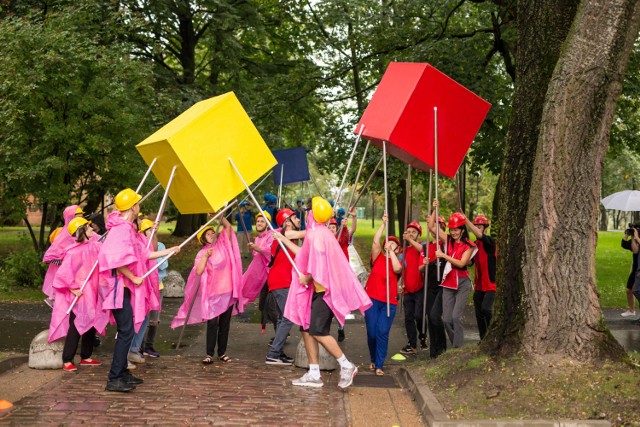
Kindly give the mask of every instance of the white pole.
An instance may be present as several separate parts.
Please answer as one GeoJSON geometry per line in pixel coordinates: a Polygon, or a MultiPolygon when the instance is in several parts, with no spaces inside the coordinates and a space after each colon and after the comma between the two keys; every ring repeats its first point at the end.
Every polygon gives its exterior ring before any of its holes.
{"type": "Polygon", "coordinates": [[[141,204],[157,190],[162,185],[159,183],[154,187],[144,196],[141,199],[138,203],[141,204]]]}
{"type": "Polygon", "coordinates": [[[136,190],[136,193],[139,193],[143,185],[151,171],[157,160],[157,158],[154,158],[148,168],[146,172],[136,190]]]}
{"type": "MultiPolygon", "coordinates": [[[[423,333],[426,333],[425,329],[426,325],[426,319],[427,315],[426,311],[427,299],[427,290],[429,281],[428,279],[429,265],[428,254],[428,250],[430,237],[430,233],[427,223],[427,227],[426,252],[425,257],[427,261],[424,272],[424,285],[423,306],[422,329],[423,333]]],[[[432,192],[432,179],[433,171],[430,171],[429,176],[428,204],[427,218],[431,215],[432,192]]],[[[436,230],[436,239],[438,239],[439,225],[438,219],[436,216],[435,220],[436,230]]]]}
{"type": "MultiPolygon", "coordinates": [[[[434,154],[435,176],[435,199],[438,200],[438,116],[437,107],[434,107],[434,154]]],[[[439,212],[439,208],[437,205],[435,208],[436,234],[436,250],[440,250],[439,239],[439,229],[438,224],[439,212]]],[[[440,259],[436,258],[437,271],[436,271],[438,282],[440,279],[440,259]]]]}
{"type": "MultiPolygon", "coordinates": [[[[241,181],[245,187],[251,198],[262,215],[264,216],[264,212],[260,206],[245,180],[231,157],[228,158],[231,165],[241,181]]],[[[294,262],[289,253],[283,242],[278,239],[276,239],[282,250],[293,267],[299,276],[302,276],[302,274],[294,262]]],[[[266,221],[269,228],[273,233],[275,230],[270,221],[266,221]]]]}
{"type": "MultiPolygon", "coordinates": [[[[365,150],[357,173],[353,190],[350,195],[349,201],[346,206],[347,210],[345,220],[342,221],[338,230],[336,236],[340,236],[346,222],[345,221],[348,217],[349,212],[352,208],[351,204],[353,200],[354,195],[356,191],[359,180],[363,167],[366,157],[368,149],[370,145],[370,141],[367,141],[367,145],[365,146],[365,150]]],[[[337,206],[337,202],[335,205],[337,206]]]]}
{"type": "Polygon", "coordinates": [[[147,245],[147,249],[149,248],[157,227],[160,223],[166,204],[173,179],[174,179],[177,166],[174,166],[170,175],[166,189],[154,224],[155,225],[152,229],[151,235],[149,237],[147,245]]]}
{"type": "MultiPolygon", "coordinates": [[[[387,174],[387,164],[386,157],[387,159],[386,148],[386,141],[383,140],[383,161],[384,183],[384,214],[387,215],[388,201],[387,174]]],[[[382,246],[385,254],[386,282],[386,293],[387,313],[387,317],[390,317],[390,295],[389,272],[389,251],[382,246]]],[[[389,241],[389,225],[387,220],[385,227],[385,247],[389,241]]]]}
{"type": "MultiPolygon", "coordinates": [[[[210,224],[226,211],[238,202],[234,200],[234,201],[230,203],[221,210],[213,217],[206,223],[179,245],[180,248],[182,248],[190,241],[202,230],[210,224]]],[[[172,256],[175,255],[175,252],[171,252],[164,257],[153,266],[150,270],[145,273],[142,277],[144,279],[150,275],[154,271],[163,263],[172,256]]]]}
{"type": "Polygon", "coordinates": [[[336,210],[342,194],[344,184],[349,170],[352,162],[355,155],[356,150],[362,134],[364,130],[364,125],[361,125],[360,129],[349,159],[343,178],[341,182],[336,200],[334,202],[334,212],[336,210]]]}
{"type": "MultiPolygon", "coordinates": [[[[407,164],[408,168],[407,179],[405,185],[405,195],[406,193],[405,208],[404,223],[403,228],[406,233],[406,226],[409,221],[409,212],[411,205],[411,197],[410,193],[411,179],[411,165],[407,164]]],[[[403,237],[402,241],[403,243],[402,248],[403,260],[406,260],[406,256],[407,242],[403,237]]],[[[406,274],[405,268],[402,269],[401,281],[404,287],[405,278],[406,274]]],[[[401,312],[403,309],[403,293],[401,293],[399,303],[401,312]]]]}
{"type": "Polygon", "coordinates": [[[284,164],[281,164],[281,170],[279,187],[278,196],[278,200],[277,204],[279,210],[280,209],[282,208],[281,204],[282,198],[283,175],[284,164]]]}
{"type": "MultiPolygon", "coordinates": [[[[80,289],[80,292],[82,292],[87,284],[89,279],[93,274],[98,264],[97,260],[93,266],[89,273],[85,279],[80,289]]],[[[66,312],[68,316],[72,310],[72,309],[79,298],[79,296],[75,296],[75,297],[70,306],[66,312]]]]}

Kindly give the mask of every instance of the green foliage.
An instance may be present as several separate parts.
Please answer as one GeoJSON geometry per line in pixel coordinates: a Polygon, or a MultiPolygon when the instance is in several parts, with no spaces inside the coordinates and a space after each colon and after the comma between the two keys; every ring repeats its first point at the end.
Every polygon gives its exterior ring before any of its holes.
{"type": "Polygon", "coordinates": [[[11,253],[3,260],[0,269],[0,286],[5,289],[10,287],[41,288],[44,276],[47,268],[46,264],[42,263],[40,255],[32,247],[27,247],[11,253]]]}

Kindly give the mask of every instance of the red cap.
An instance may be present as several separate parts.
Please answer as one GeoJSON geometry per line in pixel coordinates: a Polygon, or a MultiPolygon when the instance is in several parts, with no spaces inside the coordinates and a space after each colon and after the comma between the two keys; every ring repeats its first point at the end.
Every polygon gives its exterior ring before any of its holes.
{"type": "Polygon", "coordinates": [[[288,208],[287,208],[280,210],[276,215],[276,222],[279,227],[282,227],[284,223],[290,216],[295,215],[294,211],[288,208]]]}
{"type": "Polygon", "coordinates": [[[406,228],[413,227],[411,228],[415,228],[418,232],[418,236],[421,236],[422,232],[422,228],[419,223],[414,221],[408,224],[407,224],[406,228]]]}
{"type": "Polygon", "coordinates": [[[466,225],[466,216],[461,212],[455,212],[450,216],[448,224],[448,228],[451,229],[458,228],[462,226],[466,225]]]}
{"type": "Polygon", "coordinates": [[[475,225],[484,225],[489,226],[490,224],[488,218],[481,214],[480,215],[479,213],[473,221],[474,226],[475,225]]]}
{"type": "Polygon", "coordinates": [[[331,218],[328,224],[331,225],[333,224],[334,225],[338,226],[338,222],[337,222],[336,218],[331,218]]]}

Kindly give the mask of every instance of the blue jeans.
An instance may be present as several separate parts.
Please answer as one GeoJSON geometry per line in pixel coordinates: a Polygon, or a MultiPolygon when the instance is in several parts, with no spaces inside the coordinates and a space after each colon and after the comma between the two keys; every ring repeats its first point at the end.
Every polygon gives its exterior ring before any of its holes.
{"type": "Polygon", "coordinates": [[[390,329],[396,312],[396,305],[390,304],[390,316],[387,317],[386,303],[372,299],[373,304],[365,313],[365,319],[367,334],[367,338],[371,362],[374,363],[376,369],[382,369],[387,355],[390,329]]]}
{"type": "Polygon", "coordinates": [[[137,334],[136,332],[132,341],[131,346],[129,351],[139,353],[141,348],[149,321],[149,314],[147,314],[137,334]]]}
{"type": "Polygon", "coordinates": [[[117,327],[117,334],[111,367],[108,376],[109,382],[117,380],[123,377],[127,369],[127,356],[134,334],[133,312],[130,300],[130,291],[124,288],[123,308],[112,310],[112,313],[115,319],[117,327]]]}
{"type": "Polygon", "coordinates": [[[273,296],[275,299],[278,311],[278,318],[276,326],[276,332],[267,357],[274,358],[278,358],[281,356],[284,345],[292,327],[293,323],[283,315],[289,291],[289,287],[284,289],[278,289],[271,291],[273,296]]]}

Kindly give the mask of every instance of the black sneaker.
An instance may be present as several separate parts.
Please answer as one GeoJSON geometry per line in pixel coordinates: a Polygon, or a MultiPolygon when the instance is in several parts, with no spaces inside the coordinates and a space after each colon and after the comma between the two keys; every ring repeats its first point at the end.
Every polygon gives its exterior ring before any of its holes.
{"type": "Polygon", "coordinates": [[[282,357],[274,358],[270,357],[266,357],[264,362],[268,365],[273,365],[288,366],[292,364],[292,362],[287,363],[282,357]]]}
{"type": "Polygon", "coordinates": [[[341,342],[345,340],[345,334],[343,329],[339,329],[338,332],[338,342],[341,342]]]}
{"type": "Polygon", "coordinates": [[[294,361],[294,359],[290,357],[283,353],[281,353],[280,358],[280,360],[284,362],[285,364],[292,365],[294,361]]]}
{"type": "Polygon", "coordinates": [[[123,378],[116,380],[107,382],[105,389],[106,391],[121,392],[128,392],[133,390],[136,388],[133,384],[128,384],[123,378]]]}
{"type": "Polygon", "coordinates": [[[425,338],[420,341],[421,350],[428,350],[428,345],[425,338]]]}
{"type": "Polygon", "coordinates": [[[413,347],[409,344],[408,344],[400,350],[400,353],[403,354],[416,354],[417,352],[416,348],[413,347]]]}
{"type": "Polygon", "coordinates": [[[144,380],[140,378],[134,376],[130,373],[127,371],[123,377],[123,379],[127,384],[132,385],[140,384],[144,382],[144,380]]]}

